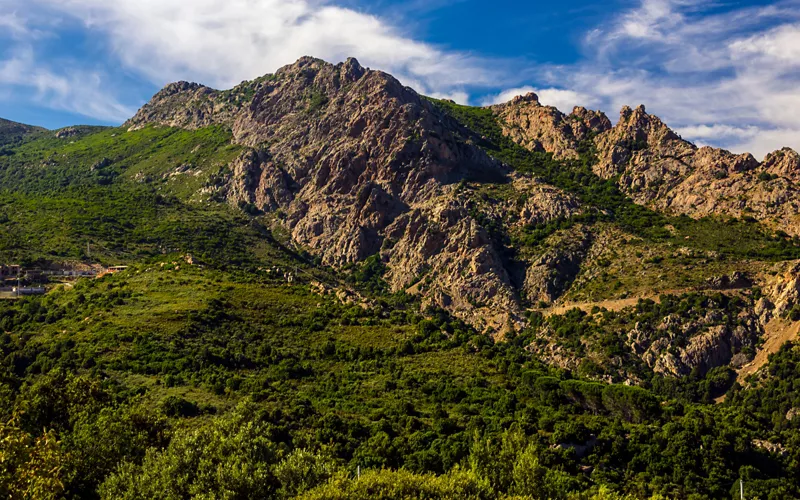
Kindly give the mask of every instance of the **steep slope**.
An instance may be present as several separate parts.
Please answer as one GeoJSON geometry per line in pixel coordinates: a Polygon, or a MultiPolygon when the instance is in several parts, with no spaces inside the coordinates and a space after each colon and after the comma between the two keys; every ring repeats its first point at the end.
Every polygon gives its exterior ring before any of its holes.
{"type": "Polygon", "coordinates": [[[620,186],[636,201],[669,213],[684,214],[696,218],[716,214],[722,214],[735,217],[751,216],[773,227],[794,235],[800,234],[798,191],[797,183],[800,177],[800,156],[789,148],[769,154],[761,164],[749,153],[737,155],[724,150],[707,147],[698,148],[679,137],[656,117],[647,114],[644,107],[640,106],[634,110],[623,108],[619,123],[611,130],[595,139],[601,160],[596,169],[598,174],[607,178],[618,174],[620,186]]]}
{"type": "MultiPolygon", "coordinates": [[[[541,104],[533,93],[490,108],[470,108],[423,98],[387,74],[362,68],[354,58],[335,66],[309,57],[274,73],[224,92],[185,82],[167,85],[124,126],[132,131],[156,125],[196,130],[218,125],[230,130],[233,142],[245,148],[226,170],[210,178],[199,194],[243,208],[252,215],[271,214],[264,218],[288,231],[288,242],[310,251],[324,263],[338,268],[357,265],[376,255],[386,267],[385,277],[392,290],[422,295],[424,304],[441,307],[485,331],[525,327],[524,308],[586,293],[608,299],[624,298],[626,291],[601,268],[618,259],[606,253],[609,238],[627,242],[632,238],[655,247],[653,260],[675,253],[666,247],[689,240],[696,249],[681,249],[678,258],[708,258],[710,249],[735,254],[738,260],[747,255],[797,255],[792,243],[773,242],[757,227],[729,231],[734,246],[722,246],[716,229],[689,225],[641,208],[634,203],[672,214],[707,215],[742,215],[718,203],[707,209],[682,202],[689,195],[682,194],[723,164],[738,175],[762,168],[750,157],[697,147],[680,139],[657,118],[646,114],[643,107],[624,110],[616,127],[603,113],[578,107],[569,116],[541,104]]],[[[733,354],[686,359],[681,367],[660,370],[677,376],[698,366],[704,371],[730,363],[733,354]]],[[[664,285],[663,273],[651,276],[643,270],[625,285],[637,289],[664,285]]],[[[694,288],[677,283],[675,289],[692,290],[712,276],[684,269],[675,273],[676,281],[695,283],[694,288]]],[[[713,267],[734,273],[743,267],[760,271],[764,264],[737,262],[713,267]]],[[[760,324],[747,327],[748,343],[762,333],[760,324]]],[[[789,176],[792,168],[784,162],[768,168],[789,176]]],[[[700,350],[713,351],[720,343],[711,338],[700,350]]],[[[704,330],[686,324],[691,339],[704,330]]],[[[614,269],[626,269],[634,264],[621,261],[614,269]]],[[[733,190],[746,180],[731,179],[733,190]]]]}
{"type": "Polygon", "coordinates": [[[724,150],[708,147],[699,148],[681,138],[658,118],[647,113],[644,106],[623,108],[618,122],[614,127],[603,113],[577,108],[568,116],[553,108],[541,105],[535,95],[529,95],[493,108],[503,124],[504,134],[525,148],[552,153],[556,158],[574,159],[590,144],[596,153],[597,161],[593,168],[595,174],[604,179],[618,178],[619,187],[637,203],[653,208],[664,213],[698,218],[715,215],[735,217],[752,217],[775,229],[794,235],[800,235],[798,184],[800,173],[800,155],[788,148],[771,153],[761,163],[748,153],[737,155],[724,150]]]}
{"type": "Polygon", "coordinates": [[[414,287],[431,301],[477,323],[488,318],[486,325],[499,329],[519,317],[519,307],[508,272],[486,229],[470,214],[468,201],[455,195],[457,183],[472,180],[506,182],[509,170],[466,139],[471,134],[435,106],[385,73],[365,69],[352,59],[335,66],[313,58],[305,58],[270,75],[222,93],[196,84],[178,83],[163,89],[125,125],[132,130],[152,124],[192,128],[223,124],[232,130],[234,142],[249,147],[232,165],[228,176],[207,189],[232,203],[266,211],[278,211],[294,242],[320,255],[324,264],[339,266],[360,262],[379,252],[389,268],[388,276],[394,290],[405,290],[426,277],[431,281],[427,287],[414,287]]]}
{"type": "Polygon", "coordinates": [[[536,94],[529,93],[523,96],[516,97],[507,103],[491,107],[500,120],[505,135],[510,137],[518,144],[532,151],[550,152],[558,159],[577,159],[581,143],[594,136],[612,129],[612,124],[603,113],[577,106],[569,116],[564,114],[554,107],[541,105],[536,94]]]}

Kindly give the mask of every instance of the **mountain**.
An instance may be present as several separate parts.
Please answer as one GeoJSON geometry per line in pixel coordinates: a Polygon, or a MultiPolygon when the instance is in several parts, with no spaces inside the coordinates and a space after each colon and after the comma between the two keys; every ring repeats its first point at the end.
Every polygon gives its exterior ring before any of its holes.
{"type": "Polygon", "coordinates": [[[504,132],[526,148],[553,153],[556,158],[577,158],[579,143],[589,135],[598,158],[594,173],[604,179],[618,177],[619,188],[635,202],[668,214],[687,215],[696,218],[714,215],[737,217],[752,217],[774,229],[779,229],[793,235],[798,235],[797,177],[800,173],[800,154],[788,148],[770,153],[761,163],[748,153],[737,155],[724,150],[708,147],[699,148],[681,138],[657,117],[647,114],[644,106],[623,108],[618,123],[613,127],[605,115],[578,107],[568,116],[551,107],[542,106],[534,93],[495,108],[498,116],[503,121],[504,132]]]}
{"type": "Polygon", "coordinates": [[[0,475],[0,491],[18,497],[134,498],[211,496],[246,498],[634,498],[728,498],[740,478],[751,497],[798,498],[798,349],[792,343],[800,329],[800,241],[796,221],[797,154],[788,148],[757,159],[688,143],[643,108],[624,108],[616,125],[602,112],[576,107],[569,115],[541,104],[533,93],[493,107],[470,107],[419,95],[387,73],[363,68],[354,58],[335,65],[308,56],[271,74],[223,91],[184,81],[166,86],[120,128],[75,126],[53,131],[0,121],[0,265],[23,264],[31,286],[46,280],[47,294],[20,298],[1,290],[0,331],[0,443],[17,443],[0,475]],[[99,278],[74,280],[70,274],[100,272],[99,278]]]}

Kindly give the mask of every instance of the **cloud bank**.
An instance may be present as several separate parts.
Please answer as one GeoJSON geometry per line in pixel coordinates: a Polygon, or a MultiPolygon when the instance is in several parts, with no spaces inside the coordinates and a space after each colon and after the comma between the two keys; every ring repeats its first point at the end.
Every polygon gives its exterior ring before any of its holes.
{"type": "Polygon", "coordinates": [[[194,0],[190,2],[178,0],[31,0],[37,5],[59,15],[76,18],[90,31],[103,34],[108,40],[112,50],[125,67],[139,73],[157,85],[180,79],[188,79],[226,88],[272,71],[305,55],[310,55],[334,62],[354,55],[365,65],[386,70],[422,92],[466,100],[466,89],[497,84],[499,72],[488,71],[489,62],[469,54],[447,51],[412,39],[377,17],[327,3],[310,0],[194,0]]]}

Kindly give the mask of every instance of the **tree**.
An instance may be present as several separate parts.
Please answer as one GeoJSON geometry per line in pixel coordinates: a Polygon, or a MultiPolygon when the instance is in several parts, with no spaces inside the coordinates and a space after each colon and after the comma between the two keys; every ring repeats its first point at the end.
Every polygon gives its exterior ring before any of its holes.
{"type": "Polygon", "coordinates": [[[9,421],[0,424],[0,497],[12,499],[32,499],[43,500],[60,498],[64,488],[62,477],[64,456],[53,431],[45,431],[35,439],[21,428],[16,416],[9,421]]]}

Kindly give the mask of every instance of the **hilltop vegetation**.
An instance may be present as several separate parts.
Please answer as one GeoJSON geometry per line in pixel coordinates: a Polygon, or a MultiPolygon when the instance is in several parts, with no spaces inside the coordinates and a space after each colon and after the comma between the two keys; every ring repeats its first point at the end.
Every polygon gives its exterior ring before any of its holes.
{"type": "MultiPolygon", "coordinates": [[[[708,407],[692,403],[694,392],[655,387],[651,390],[583,381],[565,371],[545,367],[525,350],[527,333],[497,344],[438,310],[419,314],[412,300],[398,296],[366,308],[310,293],[306,285],[289,286],[266,275],[228,273],[167,261],[136,266],[124,273],[22,301],[0,303],[2,309],[3,405],[4,438],[26,433],[46,440],[52,451],[42,456],[43,442],[23,445],[3,477],[8,488],[25,488],[27,474],[57,470],[56,476],[37,478],[37,485],[62,483],[68,496],[92,497],[97,488],[103,498],[148,498],[160,491],[177,498],[203,493],[290,497],[308,490],[308,498],[357,495],[368,498],[379,490],[396,496],[426,491],[448,496],[464,490],[481,498],[534,493],[544,498],[560,498],[601,487],[646,498],[652,495],[726,497],[737,478],[746,477],[750,494],[797,496],[793,452],[780,458],[752,445],[752,439],[772,439],[774,430],[757,424],[773,403],[708,407]],[[358,483],[350,479],[357,470],[404,469],[403,473],[367,473],[358,483]],[[440,479],[425,474],[448,474],[440,479]]],[[[797,428],[787,421],[778,427],[784,438],[794,439],[797,428]]],[[[781,392],[758,392],[760,398],[778,403],[781,392]]]]}

